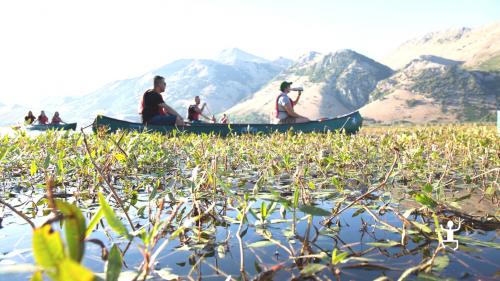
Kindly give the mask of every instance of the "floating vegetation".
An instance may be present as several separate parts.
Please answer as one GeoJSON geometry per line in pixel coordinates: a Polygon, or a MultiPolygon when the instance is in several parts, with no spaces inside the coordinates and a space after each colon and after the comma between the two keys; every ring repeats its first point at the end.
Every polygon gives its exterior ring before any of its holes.
{"type": "Polygon", "coordinates": [[[103,280],[163,280],[182,279],[255,280],[314,279],[399,280],[420,278],[434,280],[449,278],[471,279],[498,278],[500,251],[498,235],[500,214],[499,209],[500,143],[494,126],[450,125],[446,126],[395,128],[364,128],[356,135],[350,136],[338,133],[250,135],[225,137],[176,134],[170,135],[127,133],[103,134],[51,132],[32,137],[22,132],[0,138],[0,272],[2,279],[103,280]],[[447,243],[452,222],[458,249],[447,243]]]}

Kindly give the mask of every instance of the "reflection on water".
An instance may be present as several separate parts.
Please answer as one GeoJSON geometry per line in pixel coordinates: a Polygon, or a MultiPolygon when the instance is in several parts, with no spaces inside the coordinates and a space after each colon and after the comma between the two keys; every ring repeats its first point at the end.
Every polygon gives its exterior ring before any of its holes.
{"type": "MultiPolygon", "coordinates": [[[[301,211],[297,211],[296,235],[291,234],[292,212],[273,212],[267,220],[267,224],[261,226],[257,219],[249,214],[249,223],[244,228],[244,245],[245,269],[248,276],[256,276],[277,265],[283,265],[282,269],[272,274],[273,278],[277,280],[289,279],[300,275],[301,262],[326,262],[316,258],[311,258],[294,261],[282,246],[294,252],[296,256],[314,255],[323,252],[329,254],[337,247],[342,252],[348,252],[352,259],[341,266],[341,275],[348,279],[371,280],[383,275],[396,279],[408,268],[417,265],[425,256],[430,256],[437,246],[437,241],[429,241],[418,235],[410,236],[407,246],[379,247],[368,244],[373,242],[390,241],[401,241],[401,235],[387,230],[368,213],[352,208],[343,213],[333,224],[327,227],[321,225],[322,216],[311,217],[301,211]],[[283,246],[270,244],[264,247],[251,248],[246,246],[264,239],[264,231],[283,246]]],[[[239,245],[236,235],[239,225],[234,223],[222,223],[215,220],[204,223],[203,230],[209,233],[199,244],[194,239],[184,244],[178,239],[171,241],[159,256],[155,269],[166,269],[180,276],[202,277],[207,280],[224,280],[228,274],[235,278],[241,275],[239,271],[239,245]]],[[[434,272],[435,275],[448,276],[470,280],[485,276],[494,276],[498,268],[499,249],[482,247],[461,242],[461,247],[457,252],[447,251],[449,262],[440,272],[434,272]]],[[[16,216],[9,214],[4,217],[0,231],[0,265],[19,264],[34,264],[31,251],[31,227],[16,216]]],[[[83,264],[95,272],[104,272],[104,267],[100,247],[87,242],[83,264]]],[[[137,243],[133,242],[125,254],[124,259],[127,266],[124,270],[137,270],[143,259],[137,243]]],[[[92,233],[90,237],[105,242],[107,248],[112,247],[112,241],[118,244],[123,251],[129,242],[117,239],[111,231],[104,232],[100,224],[97,230],[92,233]]],[[[461,231],[460,235],[483,241],[498,242],[495,231],[481,231],[469,232],[461,231]]],[[[401,221],[393,213],[388,212],[379,218],[391,226],[402,227],[401,221]]],[[[324,201],[316,201],[316,206],[329,211],[335,207],[336,200],[332,198],[324,201]]],[[[4,280],[26,279],[31,275],[26,273],[11,274],[3,275],[4,280]]],[[[336,279],[331,270],[327,268],[319,272],[319,276],[336,279]]],[[[130,214],[138,225],[147,224],[147,219],[140,219],[132,209],[130,214]]],[[[259,199],[252,204],[256,210],[263,202],[267,205],[272,201],[259,199]]],[[[20,191],[14,203],[22,202],[28,195],[20,191]]],[[[148,194],[144,193],[139,195],[139,202],[147,203],[148,194]]],[[[224,216],[236,218],[236,211],[226,211],[224,216]]],[[[43,223],[46,218],[39,217],[34,220],[36,225],[43,223]]],[[[432,222],[418,220],[432,228],[432,222]]],[[[34,202],[43,197],[39,195],[34,197],[34,202]]],[[[95,206],[86,211],[95,212],[95,206]]],[[[223,212],[223,208],[218,208],[216,213],[223,212]]]]}

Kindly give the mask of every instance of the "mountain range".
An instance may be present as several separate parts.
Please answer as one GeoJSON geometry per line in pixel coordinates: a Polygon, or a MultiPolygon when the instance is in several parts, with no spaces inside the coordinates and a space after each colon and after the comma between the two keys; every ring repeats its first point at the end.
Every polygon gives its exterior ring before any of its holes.
{"type": "MultiPolygon", "coordinates": [[[[82,125],[90,124],[97,113],[132,121],[138,121],[137,104],[143,92],[151,87],[153,75],[161,75],[166,78],[167,90],[163,95],[166,102],[182,114],[186,114],[186,109],[196,95],[208,103],[209,114],[228,113],[232,122],[270,122],[281,80],[292,81],[294,86],[302,86],[304,91],[296,108],[298,112],[311,118],[328,117],[344,114],[359,109],[366,120],[377,122],[443,122],[492,120],[500,90],[500,22],[472,29],[464,28],[430,33],[422,37],[409,40],[387,57],[378,62],[352,50],[341,50],[325,54],[310,51],[295,61],[281,57],[275,60],[268,60],[245,52],[237,48],[224,50],[212,59],[180,59],[153,70],[138,77],[111,82],[84,96],[49,100],[35,110],[46,109],[49,115],[57,109],[65,121],[77,121],[82,125]]],[[[28,109],[21,106],[0,104],[0,126],[19,122],[28,109]]],[[[295,99],[295,92],[290,95],[295,99]]]]}

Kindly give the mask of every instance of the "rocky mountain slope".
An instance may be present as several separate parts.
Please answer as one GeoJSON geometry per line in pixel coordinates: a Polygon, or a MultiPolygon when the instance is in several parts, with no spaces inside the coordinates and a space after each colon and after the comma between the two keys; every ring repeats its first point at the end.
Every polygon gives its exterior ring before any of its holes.
{"type": "Polygon", "coordinates": [[[443,31],[429,33],[422,37],[410,40],[405,43],[383,60],[381,62],[389,66],[394,69],[400,69],[414,59],[422,55],[432,55],[447,58],[453,60],[464,62],[464,67],[477,70],[500,70],[500,22],[490,24],[473,29],[469,28],[460,28],[443,31]]]}
{"type": "Polygon", "coordinates": [[[493,121],[495,117],[496,99],[499,94],[500,84],[500,75],[496,73],[469,70],[463,66],[462,62],[455,61],[439,57],[426,55],[413,60],[403,68],[390,77],[379,82],[376,88],[370,96],[370,103],[361,109],[361,114],[366,118],[384,122],[406,121],[419,123],[424,122],[479,121],[493,121]]]}
{"type": "MultiPolygon", "coordinates": [[[[279,92],[279,86],[282,81],[292,81],[296,85],[302,85],[305,90],[297,107],[297,111],[311,118],[315,118],[345,114],[361,107],[368,101],[370,93],[375,89],[377,82],[388,77],[393,73],[391,69],[351,50],[344,50],[324,55],[316,52],[311,52],[302,56],[289,68],[282,72],[259,91],[245,101],[226,111],[233,119],[240,120],[267,122],[275,107],[275,100],[279,92]]],[[[295,97],[294,92],[290,96],[295,97]]]]}

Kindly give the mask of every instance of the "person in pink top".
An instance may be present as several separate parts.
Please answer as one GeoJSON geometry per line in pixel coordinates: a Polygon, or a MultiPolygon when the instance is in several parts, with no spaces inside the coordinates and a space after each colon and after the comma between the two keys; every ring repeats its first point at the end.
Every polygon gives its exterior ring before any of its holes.
{"type": "Polygon", "coordinates": [[[48,121],[48,117],[46,116],[44,111],[42,110],[40,115],[38,116],[37,121],[39,124],[43,125],[47,125],[48,121]]]}
{"type": "Polygon", "coordinates": [[[60,117],[58,112],[56,111],[54,114],[54,116],[52,118],[51,124],[54,124],[58,125],[62,123],[65,123],[60,117]]]}

